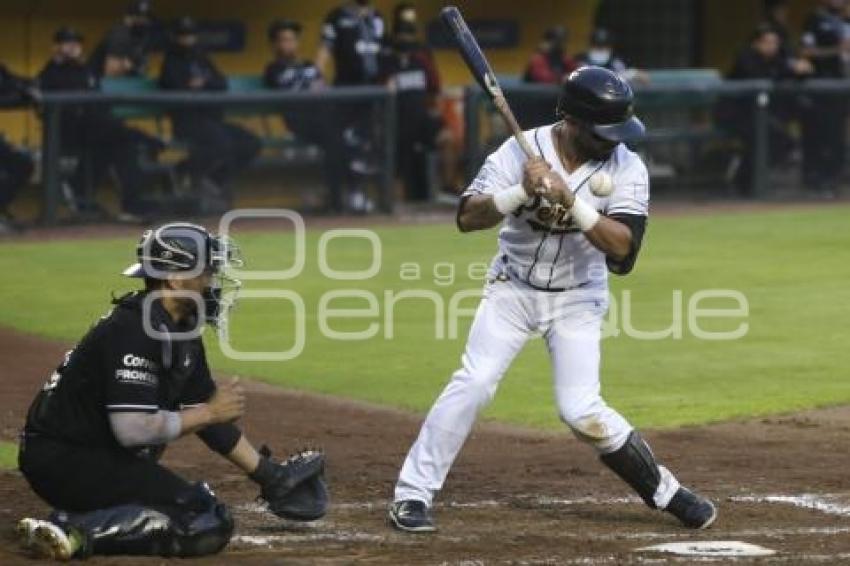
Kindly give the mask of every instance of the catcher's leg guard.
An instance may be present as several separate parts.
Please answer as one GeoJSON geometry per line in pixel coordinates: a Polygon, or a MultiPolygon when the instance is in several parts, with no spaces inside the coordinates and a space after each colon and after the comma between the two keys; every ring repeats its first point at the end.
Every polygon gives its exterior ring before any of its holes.
{"type": "Polygon", "coordinates": [[[232,518],[226,506],[218,502],[204,484],[197,484],[179,500],[175,506],[154,508],[131,504],[83,513],[55,512],[50,520],[66,529],[72,529],[83,534],[85,540],[78,555],[149,555],[187,557],[214,554],[223,549],[229,541],[234,527],[232,518]]]}
{"type": "Polygon", "coordinates": [[[647,505],[652,508],[664,509],[678,489],[679,484],[675,477],[663,466],[658,465],[650,448],[637,432],[633,430],[623,446],[613,452],[599,456],[601,461],[634,489],[647,505]]]}

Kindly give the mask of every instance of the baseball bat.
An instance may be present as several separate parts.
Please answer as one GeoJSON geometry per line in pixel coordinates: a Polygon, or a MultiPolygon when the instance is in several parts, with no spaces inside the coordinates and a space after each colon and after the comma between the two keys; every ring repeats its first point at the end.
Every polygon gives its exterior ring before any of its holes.
{"type": "Polygon", "coordinates": [[[448,29],[463,59],[476,81],[486,93],[506,123],[521,148],[529,159],[536,155],[533,149],[525,137],[506,99],[494,73],[474,36],[470,30],[458,8],[454,6],[445,6],[440,13],[440,17],[448,29]]]}

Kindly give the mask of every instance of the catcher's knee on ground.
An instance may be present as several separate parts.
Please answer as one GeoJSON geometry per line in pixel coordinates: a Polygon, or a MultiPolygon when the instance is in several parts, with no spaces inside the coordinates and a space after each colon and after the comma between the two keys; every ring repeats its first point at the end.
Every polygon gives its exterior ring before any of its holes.
{"type": "Polygon", "coordinates": [[[73,530],[81,536],[83,543],[77,556],[84,557],[94,555],[141,555],[175,557],[203,556],[217,553],[227,545],[232,535],[234,524],[229,511],[225,505],[219,502],[204,484],[196,484],[178,498],[174,505],[150,507],[133,504],[122,505],[83,513],[55,512],[50,519],[67,531],[73,530]]]}
{"type": "Polygon", "coordinates": [[[632,428],[626,420],[618,413],[607,405],[599,395],[583,395],[564,392],[557,395],[559,415],[562,421],[570,428],[577,438],[593,446],[601,453],[606,453],[614,451],[621,447],[626,441],[632,428]]]}

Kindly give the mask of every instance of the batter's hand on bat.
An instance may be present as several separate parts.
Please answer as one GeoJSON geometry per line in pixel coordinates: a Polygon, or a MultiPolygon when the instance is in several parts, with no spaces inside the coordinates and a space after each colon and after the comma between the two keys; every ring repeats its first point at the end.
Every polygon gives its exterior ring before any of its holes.
{"type": "Polygon", "coordinates": [[[550,202],[554,204],[559,204],[568,209],[574,204],[575,198],[573,193],[563,178],[555,171],[548,171],[542,181],[543,189],[538,193],[543,196],[550,202]]]}
{"type": "Polygon", "coordinates": [[[534,157],[527,160],[523,166],[523,177],[522,184],[529,198],[541,193],[541,189],[544,189],[544,180],[551,170],[551,166],[542,157],[534,157]]]}

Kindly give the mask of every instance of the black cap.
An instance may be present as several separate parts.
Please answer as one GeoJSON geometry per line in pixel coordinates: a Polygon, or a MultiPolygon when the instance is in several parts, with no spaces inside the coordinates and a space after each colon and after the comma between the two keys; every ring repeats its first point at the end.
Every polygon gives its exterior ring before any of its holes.
{"type": "Polygon", "coordinates": [[[151,0],[132,0],[127,7],[126,14],[132,16],[150,17],[152,14],[152,4],[151,0]]]}
{"type": "Polygon", "coordinates": [[[302,25],[296,21],[288,19],[284,19],[282,20],[275,20],[268,26],[267,34],[269,41],[274,40],[281,31],[291,31],[298,35],[300,35],[302,31],[302,25]]]}
{"type": "Polygon", "coordinates": [[[615,73],[605,68],[594,66],[585,66],[571,73],[564,83],[562,92],[558,105],[558,114],[562,117],[569,116],[588,124],[596,135],[610,141],[622,142],[640,138],[645,132],[644,124],[634,115],[634,94],[628,83],[615,73]]]}
{"type": "Polygon", "coordinates": [[[183,16],[176,21],[174,27],[174,31],[176,35],[192,35],[198,33],[198,26],[196,21],[192,18],[188,16],[183,16]]]}
{"type": "Polygon", "coordinates": [[[613,39],[611,33],[607,29],[603,28],[597,28],[593,30],[590,39],[590,45],[613,45],[613,39]]]}
{"type": "Polygon", "coordinates": [[[553,26],[547,29],[544,33],[543,38],[544,40],[556,43],[561,43],[566,41],[568,37],[568,31],[566,27],[560,25],[556,26],[553,26]]]}
{"type": "Polygon", "coordinates": [[[79,42],[83,42],[83,35],[77,30],[68,26],[63,26],[54,33],[53,39],[54,43],[79,42]]]}

